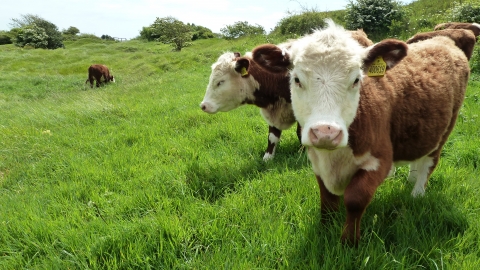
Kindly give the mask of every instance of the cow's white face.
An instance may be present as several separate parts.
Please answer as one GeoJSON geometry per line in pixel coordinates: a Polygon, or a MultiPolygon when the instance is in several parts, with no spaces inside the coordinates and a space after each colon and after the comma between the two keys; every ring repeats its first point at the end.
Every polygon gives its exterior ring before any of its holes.
{"type": "Polygon", "coordinates": [[[362,60],[365,50],[345,30],[340,31],[335,27],[331,27],[325,30],[320,31],[299,40],[292,45],[289,51],[290,57],[293,67],[291,71],[291,86],[292,106],[297,120],[302,127],[302,144],[318,148],[331,150],[346,146],[348,142],[348,127],[354,121],[359,101],[360,82],[362,78],[362,60]]]}
{"type": "Polygon", "coordinates": [[[208,113],[225,112],[232,110],[244,104],[246,100],[253,100],[253,95],[252,84],[253,78],[242,78],[242,75],[235,70],[235,59],[236,57],[234,53],[229,52],[220,56],[216,63],[212,64],[212,71],[204,98],[200,105],[203,111],[208,113]]]}

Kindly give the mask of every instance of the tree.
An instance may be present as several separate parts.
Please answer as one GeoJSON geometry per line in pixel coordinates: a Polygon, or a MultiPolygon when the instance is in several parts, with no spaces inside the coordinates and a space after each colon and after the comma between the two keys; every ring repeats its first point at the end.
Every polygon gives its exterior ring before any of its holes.
{"type": "Polygon", "coordinates": [[[277,25],[274,31],[279,31],[283,35],[302,35],[309,34],[313,32],[313,30],[321,28],[325,26],[325,17],[324,13],[320,12],[312,11],[307,11],[303,13],[289,16],[282,19],[280,21],[277,25]]]}
{"type": "Polygon", "coordinates": [[[190,28],[191,26],[192,36],[192,41],[199,39],[205,39],[214,38],[215,36],[211,30],[207,28],[202,26],[198,26],[194,24],[187,24],[190,28]]]}
{"type": "Polygon", "coordinates": [[[78,28],[71,26],[67,29],[62,30],[62,34],[66,35],[70,35],[72,36],[76,35],[80,33],[80,30],[78,28]]]}
{"type": "Polygon", "coordinates": [[[46,49],[48,45],[48,37],[44,29],[39,27],[34,23],[23,27],[19,30],[17,35],[15,39],[15,45],[21,47],[30,46],[36,48],[42,48],[46,49]]]}
{"type": "Polygon", "coordinates": [[[191,27],[187,25],[173,17],[157,18],[155,21],[150,27],[152,30],[151,34],[159,37],[154,40],[167,44],[171,44],[175,51],[181,51],[181,49],[190,45],[190,41],[192,40],[191,27]]]}
{"type": "Polygon", "coordinates": [[[14,43],[12,41],[12,34],[6,31],[0,31],[0,45],[10,44],[14,43]]]}
{"type": "Polygon", "coordinates": [[[372,39],[387,37],[393,21],[398,22],[403,21],[405,14],[400,3],[390,0],[357,0],[357,3],[350,2],[346,7],[346,11],[345,20],[347,29],[354,30],[362,28],[372,39]]]}
{"type": "Polygon", "coordinates": [[[27,14],[21,16],[21,18],[16,19],[12,19],[11,26],[15,28],[23,28],[28,27],[24,30],[31,31],[33,23],[37,28],[42,28],[47,36],[47,44],[46,49],[54,49],[64,47],[63,42],[63,38],[60,31],[56,25],[38,16],[38,15],[27,14]]]}
{"type": "Polygon", "coordinates": [[[141,31],[140,32],[140,38],[149,41],[153,41],[159,38],[160,36],[154,33],[154,29],[150,26],[151,27],[143,27],[141,31]]]}
{"type": "Polygon", "coordinates": [[[480,4],[466,3],[459,3],[461,4],[456,3],[455,7],[452,10],[452,21],[462,22],[466,22],[471,23],[480,22],[480,4]]]}
{"type": "Polygon", "coordinates": [[[112,37],[108,35],[103,35],[102,34],[101,39],[106,40],[114,41],[116,40],[112,37]]]}
{"type": "Polygon", "coordinates": [[[226,39],[235,39],[243,36],[256,35],[262,35],[266,34],[266,33],[263,27],[257,24],[256,25],[256,26],[251,25],[246,21],[238,21],[232,25],[228,25],[225,27],[220,29],[221,32],[226,39]]]}

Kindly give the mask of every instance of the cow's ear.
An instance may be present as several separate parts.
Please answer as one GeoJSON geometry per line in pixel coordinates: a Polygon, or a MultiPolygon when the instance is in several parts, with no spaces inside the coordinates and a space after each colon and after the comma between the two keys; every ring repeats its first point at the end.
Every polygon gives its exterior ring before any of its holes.
{"type": "Polygon", "coordinates": [[[236,58],[242,57],[240,56],[242,55],[238,52],[234,52],[235,59],[236,58]]]}
{"type": "Polygon", "coordinates": [[[261,45],[256,47],[252,52],[253,60],[259,65],[265,69],[271,72],[278,73],[283,73],[287,71],[291,65],[290,57],[288,53],[277,46],[270,44],[261,45]]]}
{"type": "Polygon", "coordinates": [[[386,65],[386,70],[393,68],[397,64],[407,55],[408,47],[406,43],[402,41],[393,39],[387,39],[380,42],[369,47],[366,57],[363,60],[363,69],[366,73],[371,65],[377,62],[380,57],[382,58],[386,65]]]}
{"type": "Polygon", "coordinates": [[[240,73],[242,77],[248,77],[249,75],[248,71],[250,63],[248,59],[244,58],[241,58],[237,59],[235,64],[235,68],[234,68],[236,72],[240,73]]]}

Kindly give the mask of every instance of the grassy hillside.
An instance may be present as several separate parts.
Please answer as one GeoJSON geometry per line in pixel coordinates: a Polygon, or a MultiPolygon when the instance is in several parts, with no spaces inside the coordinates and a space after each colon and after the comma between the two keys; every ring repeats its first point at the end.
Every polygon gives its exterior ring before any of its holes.
{"type": "Polygon", "coordinates": [[[166,45],[133,41],[119,43],[85,40],[65,44],[67,49],[47,50],[26,50],[7,45],[0,47],[0,207],[0,269],[381,269],[479,269],[480,248],[478,158],[479,140],[478,125],[480,82],[471,80],[458,123],[444,150],[439,167],[432,177],[425,197],[414,199],[409,195],[413,187],[406,181],[408,168],[401,168],[379,188],[363,220],[361,245],[357,250],[338,243],[346,212],[337,213],[333,227],[320,224],[318,187],[305,154],[297,141],[294,129],[285,132],[274,160],[268,163],[262,161],[268,128],[255,107],[245,106],[229,113],[206,115],[199,108],[210,75],[210,65],[226,50],[244,52],[261,43],[282,41],[257,37],[232,41],[214,39],[197,41],[181,52],[174,52],[166,45]],[[117,82],[100,88],[85,87],[88,65],[100,62],[109,66],[117,82]]]}

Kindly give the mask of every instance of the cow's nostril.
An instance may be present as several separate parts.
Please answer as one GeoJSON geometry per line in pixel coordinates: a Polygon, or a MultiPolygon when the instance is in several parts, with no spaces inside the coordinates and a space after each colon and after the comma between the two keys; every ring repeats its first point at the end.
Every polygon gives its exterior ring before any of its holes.
{"type": "Polygon", "coordinates": [[[201,108],[204,112],[206,110],[206,106],[204,105],[202,105],[201,108]]]}

